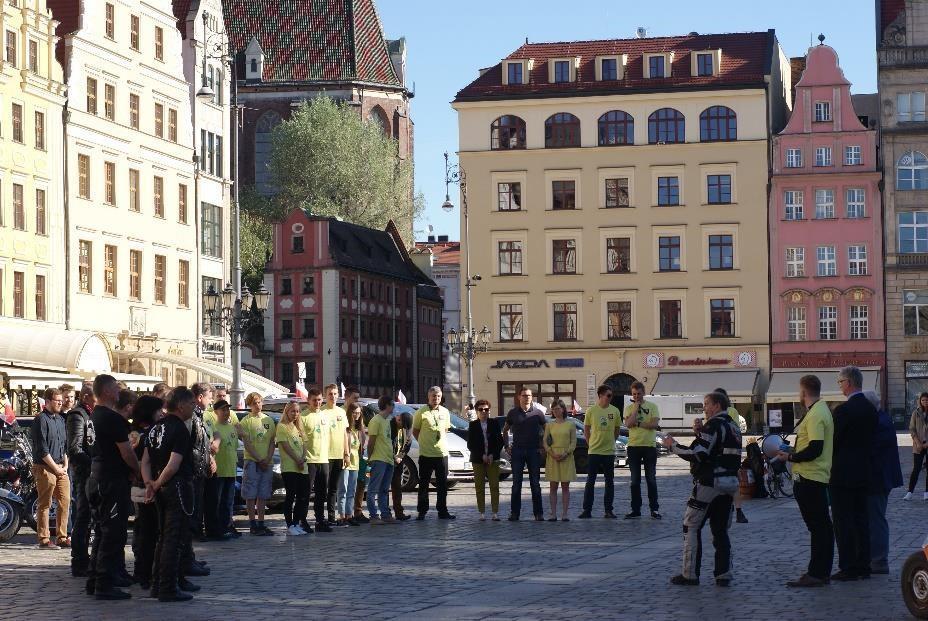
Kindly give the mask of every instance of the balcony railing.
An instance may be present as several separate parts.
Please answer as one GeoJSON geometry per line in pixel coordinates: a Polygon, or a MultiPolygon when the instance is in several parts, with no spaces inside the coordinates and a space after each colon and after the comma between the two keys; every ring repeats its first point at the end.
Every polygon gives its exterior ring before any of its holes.
{"type": "Polygon", "coordinates": [[[923,65],[928,66],[928,46],[921,46],[917,47],[883,48],[878,49],[878,64],[882,67],[892,67],[915,66],[923,65]]]}
{"type": "Polygon", "coordinates": [[[896,255],[896,263],[898,268],[923,268],[928,267],[928,253],[901,253],[896,255]]]}

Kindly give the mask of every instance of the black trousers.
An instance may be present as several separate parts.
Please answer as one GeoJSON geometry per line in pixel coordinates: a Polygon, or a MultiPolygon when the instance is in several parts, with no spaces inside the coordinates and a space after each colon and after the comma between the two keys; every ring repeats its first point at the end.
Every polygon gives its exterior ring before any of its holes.
{"type": "Polygon", "coordinates": [[[825,579],[830,577],[833,563],[834,551],[834,531],[829,510],[828,488],[827,484],[807,479],[798,478],[794,484],[794,495],[804,521],[810,533],[810,541],[811,555],[806,574],[815,578],[825,579]]]}
{"type": "MultiPolygon", "coordinates": [[[[908,490],[910,493],[914,491],[924,464],[926,453],[924,450],[913,454],[913,468],[910,477],[908,490]]],[[[926,492],[928,492],[928,474],[926,474],[926,492]]],[[[72,544],[73,542],[73,535],[72,537],[72,544]]],[[[72,503],[74,502],[72,498],[72,503]]]]}
{"type": "Polygon", "coordinates": [[[104,591],[113,588],[113,578],[122,573],[124,548],[127,542],[128,512],[130,501],[129,483],[127,479],[101,479],[91,476],[86,483],[86,491],[91,510],[91,515],[96,534],[90,555],[88,586],[98,591],[104,591]]]}
{"type": "MultiPolygon", "coordinates": [[[[588,454],[587,471],[583,500],[583,512],[590,512],[593,507],[597,474],[602,471],[605,483],[604,496],[604,511],[611,514],[614,509],[614,479],[615,459],[614,455],[588,454]]],[[[640,474],[639,476],[639,508],[640,506],[640,474]]],[[[656,499],[656,489],[654,498],[656,499]]]]}
{"type": "Polygon", "coordinates": [[[72,478],[73,494],[71,508],[71,514],[73,518],[71,536],[71,563],[72,571],[81,572],[88,570],[90,558],[88,546],[91,523],[91,510],[87,495],[86,487],[89,474],[72,469],[72,478]]]}
{"type": "Polygon", "coordinates": [[[417,510],[419,514],[426,514],[429,509],[429,486],[433,473],[436,481],[436,505],[439,515],[444,515],[448,513],[447,502],[448,457],[428,457],[419,455],[419,480],[417,510]]]}
{"type": "Polygon", "coordinates": [[[831,498],[833,523],[838,551],[838,565],[840,570],[857,575],[869,575],[871,571],[870,563],[871,559],[869,523],[866,488],[847,488],[831,485],[829,489],[831,498]]]}
{"type": "Polygon", "coordinates": [[[175,477],[158,492],[156,498],[159,528],[159,533],[152,571],[151,593],[159,597],[176,594],[178,580],[183,575],[181,563],[182,551],[185,545],[185,541],[191,538],[190,525],[194,499],[193,485],[188,481],[181,480],[175,477]]]}
{"type": "Polygon", "coordinates": [[[641,467],[644,466],[650,511],[659,511],[658,494],[656,479],[657,447],[629,446],[627,450],[628,465],[630,476],[631,508],[633,512],[640,512],[642,504],[641,485],[641,467]]]}
{"type": "Polygon", "coordinates": [[[329,462],[324,463],[312,463],[308,464],[309,471],[308,476],[309,481],[306,499],[308,511],[308,499],[310,495],[314,494],[313,501],[313,506],[316,523],[322,523],[326,521],[325,505],[328,498],[329,462]]]}
{"type": "Polygon", "coordinates": [[[139,582],[151,582],[155,551],[159,537],[159,524],[158,509],[155,503],[138,503],[133,526],[133,535],[132,548],[135,559],[134,570],[134,578],[139,582]]]}
{"type": "Polygon", "coordinates": [[[327,483],[328,492],[327,501],[327,507],[328,519],[334,522],[339,514],[337,507],[337,496],[341,475],[344,468],[343,463],[343,459],[329,459],[329,471],[327,483]]]}
{"type": "Polygon", "coordinates": [[[283,512],[287,526],[304,524],[307,518],[310,486],[309,475],[295,472],[282,472],[282,477],[286,491],[283,512]]]}
{"type": "MultiPolygon", "coordinates": [[[[185,515],[187,523],[187,532],[181,537],[180,566],[182,574],[187,570],[196,559],[193,544],[193,535],[202,536],[202,522],[203,514],[202,507],[205,489],[205,478],[195,478],[191,481],[186,481],[184,485],[189,486],[191,493],[189,500],[189,505],[185,504],[185,515]]],[[[186,495],[183,502],[188,503],[186,495]]]]}
{"type": "Polygon", "coordinates": [[[193,514],[191,517],[191,527],[194,535],[201,536],[204,534],[204,507],[206,479],[198,477],[193,480],[194,499],[193,514]]]}

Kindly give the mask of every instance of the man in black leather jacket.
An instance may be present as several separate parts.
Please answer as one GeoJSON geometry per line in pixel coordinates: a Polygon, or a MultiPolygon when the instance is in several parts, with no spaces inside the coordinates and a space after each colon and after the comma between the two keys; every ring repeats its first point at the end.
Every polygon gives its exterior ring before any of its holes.
{"type": "Polygon", "coordinates": [[[91,458],[90,447],[93,441],[93,429],[89,422],[95,403],[92,385],[84,384],[81,389],[77,406],[66,415],[67,452],[70,464],[70,475],[73,486],[72,505],[73,520],[72,531],[71,568],[73,577],[87,577],[89,558],[88,546],[91,514],[85,488],[90,472],[91,458]]]}

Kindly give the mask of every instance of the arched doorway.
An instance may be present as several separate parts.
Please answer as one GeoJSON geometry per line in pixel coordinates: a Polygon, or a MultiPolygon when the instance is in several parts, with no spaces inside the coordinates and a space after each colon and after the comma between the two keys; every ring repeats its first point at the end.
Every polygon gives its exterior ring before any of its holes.
{"type": "Polygon", "coordinates": [[[613,395],[611,404],[618,408],[620,412],[624,410],[624,397],[631,394],[631,385],[637,380],[633,376],[623,373],[613,375],[606,379],[603,383],[611,388],[613,395]]]}

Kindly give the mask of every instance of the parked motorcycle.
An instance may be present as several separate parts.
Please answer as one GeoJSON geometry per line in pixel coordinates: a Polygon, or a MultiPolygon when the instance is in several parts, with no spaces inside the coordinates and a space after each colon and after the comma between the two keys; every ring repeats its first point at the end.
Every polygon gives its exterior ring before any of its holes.
{"type": "MultiPolygon", "coordinates": [[[[13,532],[6,539],[13,537],[23,521],[35,530],[37,526],[36,520],[38,501],[38,494],[32,470],[32,448],[28,433],[17,426],[11,426],[0,422],[0,443],[4,448],[0,453],[0,505],[0,541],[4,541],[4,534],[8,531],[13,532]],[[14,514],[17,524],[13,529],[14,514]]],[[[50,509],[50,527],[54,529],[56,502],[50,509]]]]}
{"type": "Polygon", "coordinates": [[[918,619],[928,619],[928,538],[920,550],[911,554],[906,561],[903,567],[901,581],[902,592],[904,601],[910,613],[918,619]]]}

